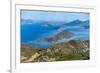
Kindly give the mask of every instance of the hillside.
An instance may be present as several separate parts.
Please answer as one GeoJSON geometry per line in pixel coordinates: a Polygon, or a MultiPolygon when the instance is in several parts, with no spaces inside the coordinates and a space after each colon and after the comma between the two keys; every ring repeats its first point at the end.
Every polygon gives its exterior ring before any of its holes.
{"type": "Polygon", "coordinates": [[[89,41],[87,40],[83,41],[77,40],[72,40],[66,43],[62,43],[56,44],[55,45],[44,48],[40,48],[28,45],[22,44],[21,47],[21,63],[25,63],[36,62],[48,62],[57,61],[61,61],[76,60],[88,60],[89,58],[89,41]]]}

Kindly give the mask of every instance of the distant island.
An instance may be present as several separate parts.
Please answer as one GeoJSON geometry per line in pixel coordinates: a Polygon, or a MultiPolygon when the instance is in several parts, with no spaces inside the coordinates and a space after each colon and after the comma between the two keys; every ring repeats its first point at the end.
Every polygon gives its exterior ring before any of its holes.
{"type": "Polygon", "coordinates": [[[67,40],[72,39],[70,38],[74,36],[74,33],[71,32],[65,29],[59,29],[58,32],[59,30],[61,31],[56,33],[50,37],[42,39],[36,40],[39,42],[57,42],[59,40],[63,39],[67,40]]]}

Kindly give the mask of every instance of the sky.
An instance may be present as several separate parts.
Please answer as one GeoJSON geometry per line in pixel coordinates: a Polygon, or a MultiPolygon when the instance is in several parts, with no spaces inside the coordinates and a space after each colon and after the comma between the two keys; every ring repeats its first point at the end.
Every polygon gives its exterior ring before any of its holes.
{"type": "Polygon", "coordinates": [[[28,10],[21,10],[21,19],[28,19],[36,21],[40,20],[38,21],[60,21],[69,22],[75,20],[81,20],[82,21],[89,20],[89,13],[73,12],[60,12],[46,11],[42,11],[28,10]]]}

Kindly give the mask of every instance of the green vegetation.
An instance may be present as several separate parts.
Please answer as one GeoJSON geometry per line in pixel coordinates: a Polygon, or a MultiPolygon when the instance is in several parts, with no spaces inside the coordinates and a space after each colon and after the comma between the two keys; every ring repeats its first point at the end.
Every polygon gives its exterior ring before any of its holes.
{"type": "Polygon", "coordinates": [[[38,62],[48,62],[57,61],[61,61],[76,60],[86,60],[90,59],[89,54],[89,42],[86,40],[87,41],[73,40],[71,41],[70,41],[67,43],[62,43],[56,44],[52,46],[45,48],[38,48],[33,46],[25,45],[22,44],[21,47],[21,62],[23,63],[38,62]]]}

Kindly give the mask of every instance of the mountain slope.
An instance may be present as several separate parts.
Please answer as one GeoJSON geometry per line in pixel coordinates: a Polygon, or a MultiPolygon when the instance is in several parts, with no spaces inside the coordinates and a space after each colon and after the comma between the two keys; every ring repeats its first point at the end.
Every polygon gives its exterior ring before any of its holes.
{"type": "Polygon", "coordinates": [[[21,61],[22,63],[37,62],[45,62],[60,61],[75,60],[88,60],[89,58],[89,41],[87,40],[83,41],[77,40],[71,40],[73,41],[69,41],[68,43],[63,43],[55,44],[55,45],[44,48],[37,48],[33,46],[31,46],[31,47],[27,45],[28,46],[22,45],[21,44],[22,48],[21,46],[21,52],[26,54],[21,54],[21,61]]]}

